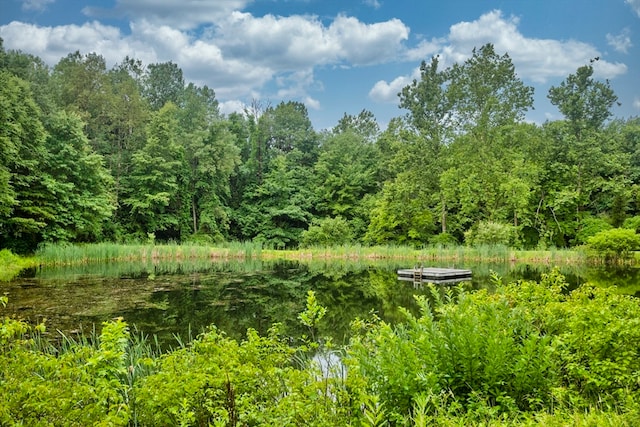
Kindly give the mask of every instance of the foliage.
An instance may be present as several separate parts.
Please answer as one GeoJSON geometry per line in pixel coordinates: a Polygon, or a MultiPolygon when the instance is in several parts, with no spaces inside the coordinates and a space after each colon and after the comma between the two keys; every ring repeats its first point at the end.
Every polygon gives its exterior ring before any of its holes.
{"type": "Polygon", "coordinates": [[[629,229],[633,230],[637,233],[640,232],[640,216],[636,216],[629,218],[625,219],[624,223],[623,223],[621,228],[629,229]]]}
{"type": "Polygon", "coordinates": [[[608,258],[613,257],[627,257],[630,251],[634,251],[640,249],[640,235],[636,234],[635,230],[618,228],[599,232],[590,238],[587,242],[589,247],[598,253],[608,258]]]}
{"type": "Polygon", "coordinates": [[[509,247],[513,247],[517,242],[517,230],[513,225],[499,223],[488,221],[481,221],[468,231],[465,234],[465,243],[470,246],[493,245],[503,245],[509,247]]]}
{"type": "Polygon", "coordinates": [[[637,408],[638,388],[636,380],[639,367],[637,341],[639,332],[635,327],[640,309],[633,298],[586,286],[564,296],[564,277],[554,271],[539,282],[522,282],[504,285],[497,281],[495,294],[484,291],[469,294],[460,289],[441,292],[433,286],[431,300],[421,299],[422,313],[417,318],[407,314],[407,322],[395,327],[380,321],[356,323],[357,337],[352,341],[348,361],[351,375],[361,375],[371,393],[375,391],[392,419],[401,419],[419,406],[431,420],[464,416],[469,424],[490,420],[519,418],[520,414],[571,409],[578,411],[596,404],[631,411],[637,408]],[[609,311],[601,307],[614,307],[609,311]]]}
{"type": "Polygon", "coordinates": [[[587,217],[580,221],[576,234],[575,241],[576,244],[586,244],[589,239],[598,233],[602,231],[606,231],[611,229],[614,227],[604,219],[600,218],[587,217]]]}
{"type": "Polygon", "coordinates": [[[435,235],[429,239],[429,244],[435,246],[450,247],[457,246],[458,242],[452,234],[446,233],[442,233],[435,235]]]}
{"type": "Polygon", "coordinates": [[[300,247],[323,246],[338,246],[351,243],[353,239],[353,235],[349,224],[343,217],[337,217],[333,218],[326,218],[313,221],[308,230],[303,231],[300,241],[300,247]]]}
{"type": "MultiPolygon", "coordinates": [[[[250,329],[241,341],[231,339],[213,326],[189,343],[162,354],[154,351],[145,338],[136,337],[120,318],[103,324],[100,336],[76,340],[64,337],[56,348],[43,339],[44,324],[33,327],[18,320],[0,318],[0,423],[10,425],[388,425],[607,425],[634,425],[640,414],[638,376],[640,369],[640,307],[634,298],[587,285],[569,292],[564,278],[554,270],[537,282],[528,281],[506,284],[494,276],[494,291],[467,292],[462,288],[440,289],[430,284],[430,297],[418,297],[420,315],[404,312],[404,320],[393,327],[374,316],[353,323],[353,337],[343,352],[332,352],[339,371],[322,368],[317,357],[305,359],[299,356],[319,347],[315,330],[330,311],[318,303],[314,292],[308,292],[306,308],[298,318],[313,333],[302,341],[282,334],[281,325],[275,325],[263,336],[250,329]]],[[[1,297],[0,310],[8,302],[1,297]]]]}
{"type": "Polygon", "coordinates": [[[462,241],[466,233],[476,234],[479,223],[511,224],[518,232],[518,246],[552,248],[584,244],[597,228],[589,218],[605,218],[615,227],[640,214],[640,126],[637,118],[611,120],[617,97],[607,81],[594,79],[594,59],[548,91],[548,97],[564,117],[541,125],[525,122],[524,116],[533,104],[533,89],[522,82],[508,53],[499,53],[491,43],[473,49],[466,60],[446,67],[438,56],[421,62],[417,78],[399,91],[398,104],[407,114],[392,119],[383,132],[372,113],[364,109],[356,115],[345,113],[332,128],[316,132],[304,103],[284,100],[275,106],[256,99],[242,113],[222,114],[213,88],[186,82],[178,64],[171,62],[146,64],[128,56],[111,68],[99,54],[71,52],[49,69],[42,59],[19,51],[6,51],[0,43],[0,247],[27,254],[43,244],[73,242],[133,242],[153,235],[157,242],[200,242],[251,241],[269,247],[293,249],[301,243],[335,218],[343,217],[350,229],[343,239],[314,236],[312,242],[425,245],[442,243],[437,234],[462,241]]]}

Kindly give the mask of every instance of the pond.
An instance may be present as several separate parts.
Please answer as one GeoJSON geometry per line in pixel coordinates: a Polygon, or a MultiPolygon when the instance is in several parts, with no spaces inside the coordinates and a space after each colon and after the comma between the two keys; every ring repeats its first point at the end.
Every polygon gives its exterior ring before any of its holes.
{"type": "MultiPolygon", "coordinates": [[[[319,303],[327,308],[327,314],[320,326],[320,333],[342,343],[349,337],[349,323],[357,317],[366,318],[374,313],[384,320],[393,323],[403,318],[401,306],[415,313],[417,309],[413,295],[428,295],[427,287],[399,280],[396,274],[397,269],[414,267],[400,262],[330,262],[258,261],[243,262],[143,263],[94,264],[63,268],[48,268],[26,271],[16,281],[0,284],[0,293],[9,297],[9,303],[2,313],[32,322],[46,320],[49,337],[59,338],[61,332],[66,335],[89,334],[105,320],[120,316],[137,331],[156,336],[163,347],[176,345],[175,335],[187,341],[212,323],[232,338],[242,339],[248,327],[264,333],[278,321],[289,336],[299,336],[306,331],[296,317],[305,308],[307,290],[315,290],[319,303]]],[[[621,292],[636,294],[640,291],[638,269],[629,267],[624,269],[580,268],[561,268],[572,288],[588,281],[601,286],[616,285],[621,292]]],[[[473,271],[473,280],[459,284],[467,289],[491,288],[491,272],[495,271],[504,281],[537,280],[550,268],[525,265],[452,265],[448,267],[469,269],[473,271]]],[[[452,285],[439,285],[444,290],[452,285]]]]}

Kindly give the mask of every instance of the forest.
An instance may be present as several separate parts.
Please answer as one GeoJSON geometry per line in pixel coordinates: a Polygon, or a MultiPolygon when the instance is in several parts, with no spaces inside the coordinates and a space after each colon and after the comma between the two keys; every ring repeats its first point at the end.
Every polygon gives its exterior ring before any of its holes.
{"type": "Polygon", "coordinates": [[[421,75],[398,94],[399,115],[383,131],[370,111],[344,115],[332,129],[314,130],[305,105],[294,100],[273,105],[256,99],[243,113],[220,114],[214,88],[187,83],[178,64],[172,62],[149,64],[127,57],[110,69],[101,55],[72,52],[50,68],[37,56],[5,49],[0,42],[0,247],[27,254],[47,243],[126,242],[216,243],[227,241],[252,241],[274,249],[350,244],[430,245],[500,243],[519,248],[563,248],[581,245],[597,232],[620,227],[637,229],[640,225],[640,118],[613,118],[617,97],[607,81],[596,80],[592,62],[580,67],[545,94],[564,119],[537,124],[525,121],[525,113],[533,108],[534,90],[520,79],[508,54],[497,53],[491,43],[473,50],[467,61],[444,68],[437,57],[420,64],[421,75]]]}

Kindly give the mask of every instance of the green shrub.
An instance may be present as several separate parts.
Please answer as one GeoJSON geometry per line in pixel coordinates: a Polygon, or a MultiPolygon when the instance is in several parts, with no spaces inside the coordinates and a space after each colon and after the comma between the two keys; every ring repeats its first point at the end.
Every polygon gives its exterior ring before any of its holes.
{"type": "Polygon", "coordinates": [[[418,408],[433,422],[445,419],[463,420],[462,424],[486,423],[490,420],[518,419],[525,414],[565,411],[580,414],[594,408],[614,408],[615,412],[637,414],[640,392],[638,378],[640,367],[640,306],[634,298],[615,294],[611,291],[585,286],[567,295],[565,278],[555,272],[544,276],[541,283],[524,281],[507,285],[497,282],[495,294],[483,291],[472,293],[447,291],[444,296],[433,286],[431,302],[420,297],[421,315],[416,318],[407,313],[407,322],[394,327],[381,321],[357,322],[347,361],[351,376],[360,376],[369,393],[377,394],[390,419],[405,419],[418,408]]]}
{"type": "Polygon", "coordinates": [[[465,243],[469,246],[473,246],[490,245],[488,246],[501,245],[511,247],[516,246],[518,237],[517,228],[512,225],[489,221],[481,221],[465,233],[465,243]]]}
{"type": "Polygon", "coordinates": [[[636,233],[640,233],[640,216],[636,216],[629,218],[625,219],[621,228],[634,230],[636,233]]]}
{"type": "Polygon", "coordinates": [[[433,246],[449,247],[453,247],[459,244],[456,238],[452,235],[448,233],[444,232],[433,236],[429,239],[429,244],[433,246]]]}
{"type": "Polygon", "coordinates": [[[599,232],[588,240],[588,246],[599,254],[608,258],[624,258],[628,256],[630,252],[640,249],[640,237],[633,229],[627,229],[618,228],[599,232]]]}
{"type": "Polygon", "coordinates": [[[605,220],[601,218],[591,217],[587,217],[580,221],[576,235],[574,240],[574,244],[579,245],[587,243],[589,239],[598,233],[602,231],[606,231],[611,229],[614,227],[605,220]]]}
{"type": "Polygon", "coordinates": [[[313,221],[308,230],[303,231],[300,242],[301,247],[322,246],[340,246],[353,242],[353,233],[348,221],[341,217],[325,218],[313,221]]]}

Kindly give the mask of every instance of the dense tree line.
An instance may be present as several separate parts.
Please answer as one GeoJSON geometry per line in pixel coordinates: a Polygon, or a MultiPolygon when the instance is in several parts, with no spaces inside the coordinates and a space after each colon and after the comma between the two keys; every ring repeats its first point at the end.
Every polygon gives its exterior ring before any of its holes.
{"type": "Polygon", "coordinates": [[[565,118],[540,125],[525,122],[524,115],[533,105],[533,89],[519,79],[509,55],[499,55],[490,44],[474,50],[466,62],[443,69],[437,57],[421,64],[421,76],[399,92],[399,106],[407,112],[381,132],[373,114],[365,110],[356,115],[345,114],[332,130],[317,131],[313,127],[304,104],[292,101],[267,106],[257,101],[242,114],[221,115],[213,88],[186,83],[179,65],[172,62],[145,65],[129,57],[109,70],[101,55],[72,53],[50,68],[40,58],[18,51],[5,50],[0,43],[0,247],[26,253],[42,243],[149,240],[197,241],[254,240],[279,248],[318,244],[386,244],[473,243],[497,240],[527,247],[570,246],[580,244],[599,230],[620,226],[640,213],[640,118],[614,119],[611,110],[617,99],[608,83],[594,79],[592,63],[582,66],[546,95],[565,118]]]}

